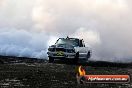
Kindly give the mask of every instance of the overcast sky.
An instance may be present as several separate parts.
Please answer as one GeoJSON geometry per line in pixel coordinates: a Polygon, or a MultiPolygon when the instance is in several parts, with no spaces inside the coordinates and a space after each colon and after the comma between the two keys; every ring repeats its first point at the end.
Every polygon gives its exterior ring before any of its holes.
{"type": "Polygon", "coordinates": [[[22,56],[42,58],[46,58],[47,47],[55,42],[57,38],[61,37],[65,37],[68,35],[72,37],[76,37],[85,39],[86,45],[91,47],[93,51],[93,55],[91,59],[96,60],[118,61],[125,62],[132,62],[132,53],[131,55],[132,49],[132,0],[0,0],[0,55],[9,55],[22,56]]]}

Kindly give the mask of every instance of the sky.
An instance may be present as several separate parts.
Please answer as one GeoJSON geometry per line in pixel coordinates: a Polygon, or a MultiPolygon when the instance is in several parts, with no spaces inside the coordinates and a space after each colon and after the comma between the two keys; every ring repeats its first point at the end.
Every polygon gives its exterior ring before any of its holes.
{"type": "Polygon", "coordinates": [[[31,57],[46,59],[48,54],[46,54],[48,46],[54,44],[56,40],[60,37],[66,37],[67,35],[70,37],[75,37],[80,38],[85,40],[86,46],[90,46],[92,49],[92,55],[91,60],[98,60],[120,62],[132,62],[132,53],[131,55],[132,49],[132,16],[132,0],[0,0],[0,55],[5,55],[31,57]]]}

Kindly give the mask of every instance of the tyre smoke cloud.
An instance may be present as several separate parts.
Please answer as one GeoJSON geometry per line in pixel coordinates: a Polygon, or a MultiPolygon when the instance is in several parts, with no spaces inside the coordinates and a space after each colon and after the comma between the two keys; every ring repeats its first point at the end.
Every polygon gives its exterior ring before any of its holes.
{"type": "Polygon", "coordinates": [[[46,58],[46,56],[45,51],[48,49],[46,48],[47,46],[45,43],[46,41],[47,40],[49,39],[48,36],[49,35],[47,35],[44,33],[38,33],[40,34],[35,33],[31,33],[27,31],[23,30],[11,29],[4,29],[0,31],[1,32],[0,35],[0,55],[11,56],[25,57],[40,58],[46,58]],[[45,41],[42,41],[41,37],[42,38],[44,39],[42,40],[46,40],[45,41]],[[43,35],[45,34],[45,38],[43,35]]]}
{"type": "Polygon", "coordinates": [[[51,0],[29,0],[31,1],[23,0],[1,0],[0,7],[0,46],[1,46],[0,50],[0,54],[6,55],[27,56],[32,57],[36,57],[40,58],[46,56],[46,50],[49,45],[54,43],[57,38],[61,37],[65,37],[68,35],[72,37],[77,37],[81,38],[85,40],[86,44],[92,47],[93,53],[93,57],[90,59],[97,60],[113,61],[120,62],[132,62],[132,54],[131,56],[132,48],[132,43],[131,39],[132,37],[131,33],[132,23],[132,11],[131,0],[62,0],[55,0],[57,1],[51,0]]]}

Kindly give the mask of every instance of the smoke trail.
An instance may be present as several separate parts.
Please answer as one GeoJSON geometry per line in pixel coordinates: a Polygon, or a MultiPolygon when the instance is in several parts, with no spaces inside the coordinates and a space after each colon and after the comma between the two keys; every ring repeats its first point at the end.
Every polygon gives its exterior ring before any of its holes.
{"type": "Polygon", "coordinates": [[[32,57],[40,58],[44,58],[47,56],[45,55],[47,44],[45,43],[48,39],[48,36],[44,33],[31,33],[27,31],[23,30],[11,29],[9,30],[8,28],[9,31],[4,32],[0,33],[0,54],[3,55],[17,56],[32,57]]]}

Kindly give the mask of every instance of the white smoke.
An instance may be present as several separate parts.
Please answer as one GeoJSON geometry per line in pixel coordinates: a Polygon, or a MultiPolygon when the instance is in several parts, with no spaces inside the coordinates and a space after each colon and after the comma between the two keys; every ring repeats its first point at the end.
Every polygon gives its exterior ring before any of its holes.
{"type": "Polygon", "coordinates": [[[100,44],[100,37],[97,31],[95,31],[91,29],[88,30],[84,28],[79,28],[75,33],[70,36],[72,36],[76,38],[82,39],[82,37],[85,42],[85,45],[88,46],[90,45],[93,46],[97,44],[100,44]]]}
{"type": "Polygon", "coordinates": [[[93,50],[93,55],[92,59],[101,60],[113,61],[128,62],[132,61],[132,54],[131,56],[132,48],[132,43],[131,39],[132,37],[131,33],[132,23],[132,11],[131,0],[54,0],[29,0],[31,1],[23,0],[1,0],[0,5],[0,54],[5,55],[29,56],[32,57],[42,57],[46,56],[46,52],[48,45],[50,45],[54,43],[57,38],[61,37],[65,37],[68,35],[76,37],[82,38],[85,40],[86,44],[91,46],[93,50]]]}
{"type": "Polygon", "coordinates": [[[3,55],[9,56],[7,55],[14,56],[29,57],[44,58],[47,56],[44,56],[45,54],[44,50],[45,52],[47,48],[47,44],[44,42],[47,42],[48,38],[48,37],[44,32],[42,33],[33,33],[28,31],[22,30],[13,29],[9,29],[7,30],[9,31],[4,31],[8,29],[3,29],[3,31],[1,28],[0,39],[0,54],[3,55]]]}

